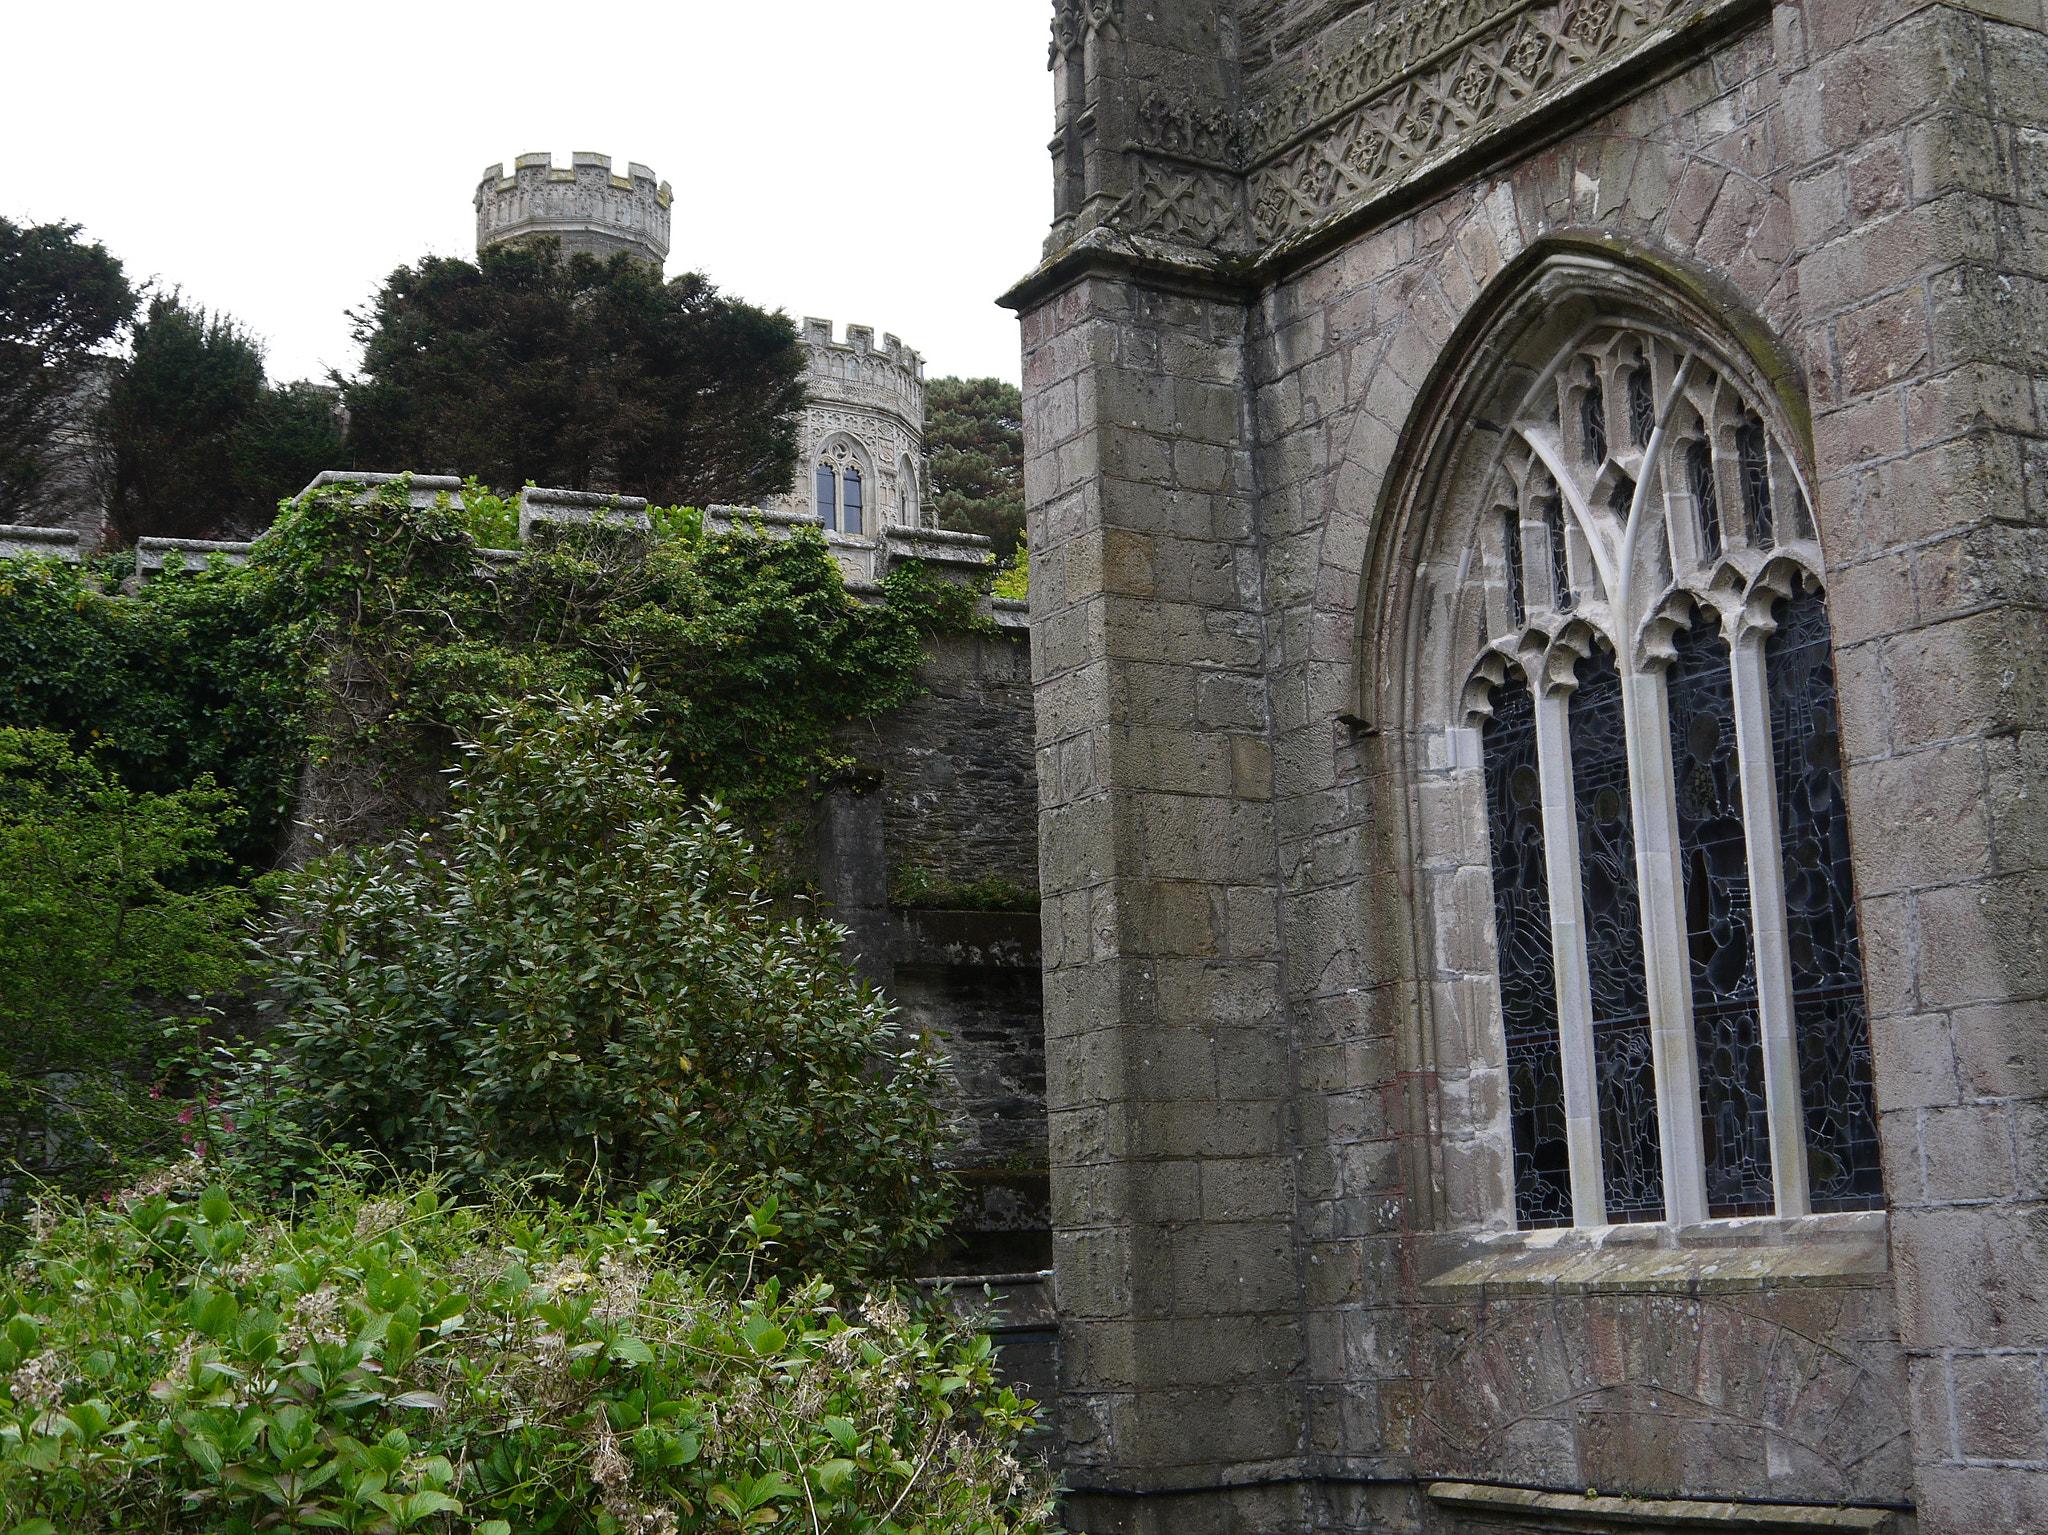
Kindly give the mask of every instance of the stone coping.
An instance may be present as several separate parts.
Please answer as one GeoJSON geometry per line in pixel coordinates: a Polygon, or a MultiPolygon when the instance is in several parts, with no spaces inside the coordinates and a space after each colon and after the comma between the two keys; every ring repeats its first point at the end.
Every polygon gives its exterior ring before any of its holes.
{"type": "Polygon", "coordinates": [[[1692,1292],[1806,1283],[1836,1283],[1880,1276],[1888,1272],[1888,1222],[1883,1211],[1800,1217],[1723,1220],[1682,1227],[1645,1224],[1440,1237],[1436,1243],[1444,1269],[1421,1286],[1424,1296],[1451,1300],[1599,1291],[1692,1292]]]}
{"type": "Polygon", "coordinates": [[[216,558],[233,567],[246,564],[253,548],[253,543],[165,538],[141,538],[135,543],[136,574],[143,577],[163,571],[170,555],[179,555],[185,565],[203,567],[216,558]]]}
{"type": "Polygon", "coordinates": [[[1874,1535],[1891,1535],[1897,1524],[1893,1509],[1863,1507],[1779,1505],[1695,1500],[1638,1499],[1453,1482],[1435,1482],[1426,1489],[1431,1501],[1444,1509],[1536,1522],[1535,1529],[1753,1532],[1758,1535],[1780,1532],[1853,1531],[1874,1535]]]}
{"type": "Polygon", "coordinates": [[[57,552],[60,558],[76,559],[82,538],[80,533],[73,529],[36,527],[23,525],[0,525],[0,555],[48,551],[57,552]]]}

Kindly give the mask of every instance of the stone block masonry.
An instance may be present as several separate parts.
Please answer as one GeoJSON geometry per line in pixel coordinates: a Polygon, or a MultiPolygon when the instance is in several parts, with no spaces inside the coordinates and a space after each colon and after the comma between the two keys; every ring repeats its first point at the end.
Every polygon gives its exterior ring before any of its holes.
{"type": "MultiPolygon", "coordinates": [[[[1837,1527],[1980,1531],[2048,1529],[2042,1044],[2048,1013],[2048,821],[2043,821],[2048,320],[2039,145],[2048,129],[2048,45],[2038,7],[1854,3],[1465,5],[1399,13],[1358,3],[1060,2],[1054,13],[1056,219],[1045,263],[1009,297],[1022,317],[1045,935],[1048,1091],[1072,1522],[1099,1531],[1837,1527]],[[1456,712],[1489,602],[1505,608],[1497,533],[1445,556],[1431,540],[1487,487],[1430,480],[1451,433],[1503,433],[1506,419],[1466,403],[1517,344],[1512,296],[1564,269],[1623,312],[1646,291],[1756,388],[1790,447],[1827,595],[1886,1209],[1673,1224],[1518,1230],[1489,870],[1440,856],[1474,820],[1483,722],[1456,712]],[[1589,1488],[1672,1505],[1598,1508],[1589,1488]],[[1518,1499],[1434,1489],[1519,1487],[1518,1499]]],[[[1698,518],[1694,488],[1666,483],[1655,500],[1698,518]]],[[[1555,420],[1559,478],[1585,422],[1555,420]]]]}

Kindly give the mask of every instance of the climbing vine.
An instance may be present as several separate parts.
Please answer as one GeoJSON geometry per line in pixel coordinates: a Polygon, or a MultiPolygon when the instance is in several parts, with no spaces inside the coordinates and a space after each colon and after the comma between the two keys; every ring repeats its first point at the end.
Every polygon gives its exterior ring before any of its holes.
{"type": "Polygon", "coordinates": [[[785,539],[750,529],[708,536],[690,508],[663,509],[651,535],[612,527],[551,527],[510,561],[478,553],[507,542],[508,504],[482,495],[416,507],[403,480],[376,487],[330,486],[287,506],[246,567],[165,575],[130,598],[111,594],[104,573],[43,560],[0,561],[0,725],[49,726],[100,752],[133,788],[168,792],[210,773],[247,811],[244,857],[269,862],[301,787],[330,786],[330,800],[381,799],[388,809],[378,830],[434,805],[434,789],[459,737],[473,730],[496,698],[554,691],[602,695],[635,676],[676,780],[754,820],[839,765],[835,730],[909,701],[930,633],[974,627],[977,593],[904,566],[887,576],[881,605],[850,599],[822,536],[807,529],[785,539]]]}

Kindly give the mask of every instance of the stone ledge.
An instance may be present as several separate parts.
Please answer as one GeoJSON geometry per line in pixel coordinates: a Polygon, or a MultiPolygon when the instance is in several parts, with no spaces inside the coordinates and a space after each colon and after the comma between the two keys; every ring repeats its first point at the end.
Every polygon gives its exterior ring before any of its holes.
{"type": "Polygon", "coordinates": [[[1831,1284],[1878,1277],[1889,1271],[1887,1227],[1884,1211],[1852,1214],[1714,1221],[1686,1227],[1639,1225],[1492,1234],[1440,1239],[1444,1270],[1421,1285],[1423,1296],[1457,1300],[1597,1291],[1696,1292],[1802,1284],[1831,1284]]]}
{"type": "Polygon", "coordinates": [[[1535,1529],[1753,1532],[1766,1535],[1774,1532],[1855,1531],[1875,1535],[1891,1535],[1898,1522],[1890,1509],[1756,1504],[1713,1501],[1640,1499],[1559,1493],[1470,1483],[1437,1482],[1426,1489],[1430,1501],[1443,1509],[1518,1521],[1512,1528],[1531,1529],[1519,1521],[1536,1520],[1535,1529]]]}
{"type": "Polygon", "coordinates": [[[53,557],[73,563],[79,561],[82,538],[78,532],[70,529],[36,527],[21,525],[0,525],[0,558],[27,556],[53,557]]]}

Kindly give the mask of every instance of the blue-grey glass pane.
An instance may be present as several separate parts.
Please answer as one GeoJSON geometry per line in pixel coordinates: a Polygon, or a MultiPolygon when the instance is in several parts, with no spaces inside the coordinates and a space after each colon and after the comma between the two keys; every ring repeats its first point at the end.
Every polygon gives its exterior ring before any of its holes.
{"type": "Polygon", "coordinates": [[[1607,458],[1607,441],[1604,394],[1596,374],[1589,369],[1587,384],[1581,399],[1581,412],[1582,445],[1588,463],[1597,469],[1607,458]]]}
{"type": "Polygon", "coordinates": [[[834,471],[828,466],[820,465],[816,471],[816,492],[817,508],[826,529],[838,530],[837,510],[836,479],[834,471]]]}
{"type": "Polygon", "coordinates": [[[844,475],[842,531],[851,534],[863,533],[863,486],[862,477],[858,469],[849,468],[844,475]]]}
{"type": "Polygon", "coordinates": [[[1646,362],[1631,370],[1628,381],[1631,433],[1635,446],[1646,446],[1655,427],[1655,410],[1651,370],[1646,362]]]}
{"type": "Polygon", "coordinates": [[[1612,655],[1600,650],[1578,666],[1578,685],[1569,705],[1574,807],[1578,830],[1605,1197],[1610,1221],[1661,1221],[1664,1210],[1660,1141],[1630,797],[1622,683],[1612,655]]]}
{"type": "Polygon", "coordinates": [[[1685,460],[1688,484],[1694,499],[1701,543],[1707,558],[1717,558],[1723,550],[1723,535],[1710,447],[1704,440],[1696,440],[1687,445],[1685,460]]]}
{"type": "Polygon", "coordinates": [[[1570,611],[1575,607],[1576,596],[1570,577],[1566,526],[1561,498],[1554,495],[1545,498],[1542,507],[1551,559],[1554,607],[1559,612],[1570,611]]]}
{"type": "Polygon", "coordinates": [[[1519,513],[1510,509],[1505,515],[1503,538],[1512,621],[1518,628],[1526,621],[1526,595],[1519,513]]]}
{"type": "Polygon", "coordinates": [[[1483,746],[1492,852],[1500,993],[1506,1041],[1517,1222],[1523,1228],[1570,1225],[1573,1215],[1533,698],[1526,684],[1516,678],[1493,689],[1493,714],[1483,732],[1483,746]]]}
{"type": "Polygon", "coordinates": [[[1821,592],[1806,590],[1775,606],[1776,628],[1765,649],[1786,889],[1787,933],[1813,1209],[1820,1212],[1880,1208],[1884,1203],[1874,1106],[1872,1065],[1842,783],[1829,625],[1821,592]]]}
{"type": "Polygon", "coordinates": [[[1712,618],[1706,616],[1674,637],[1676,657],[1667,674],[1670,732],[1700,1090],[1708,1213],[1715,1218],[1772,1213],[1775,1207],[1753,941],[1753,921],[1728,648],[1712,618]]]}
{"type": "Polygon", "coordinates": [[[1735,439],[1749,541],[1757,547],[1769,547],[1774,541],[1774,518],[1765,430],[1761,421],[1752,416],[1736,428],[1735,439]]]}

